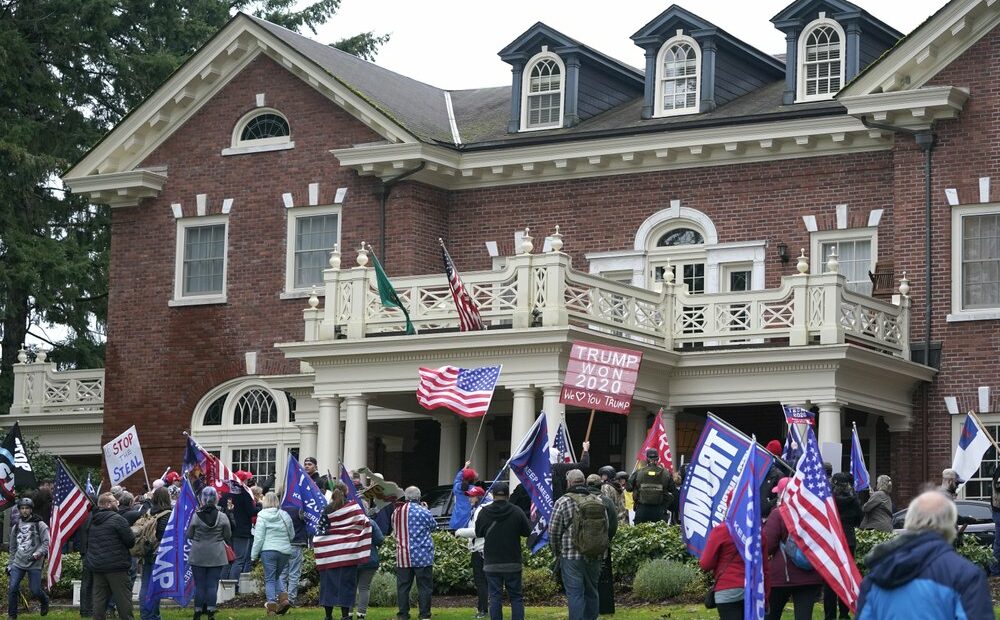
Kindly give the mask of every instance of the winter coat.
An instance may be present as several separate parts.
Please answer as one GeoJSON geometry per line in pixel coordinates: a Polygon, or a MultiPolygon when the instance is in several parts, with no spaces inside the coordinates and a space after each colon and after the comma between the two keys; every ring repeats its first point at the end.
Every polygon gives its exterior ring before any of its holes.
{"type": "Polygon", "coordinates": [[[508,501],[495,501],[480,510],[476,519],[475,530],[476,535],[484,539],[484,573],[505,573],[522,571],[521,538],[526,537],[532,532],[530,522],[522,510],[508,501]]]}
{"type": "Polygon", "coordinates": [[[116,512],[109,509],[99,509],[93,514],[89,525],[87,551],[84,561],[87,568],[94,573],[110,573],[130,570],[132,565],[130,551],[135,542],[135,537],[126,519],[116,512]]]}
{"type": "Polygon", "coordinates": [[[465,527],[461,527],[455,530],[455,535],[460,538],[464,538],[468,540],[468,546],[470,551],[474,553],[482,553],[485,541],[483,537],[476,535],[476,526],[477,520],[485,505],[481,503],[474,508],[470,519],[465,527]]]}
{"type": "Polygon", "coordinates": [[[291,542],[292,546],[308,546],[310,536],[305,522],[300,516],[300,509],[294,509],[282,508],[289,516],[292,522],[294,531],[294,535],[291,542]]]}
{"type": "Polygon", "coordinates": [[[961,557],[941,535],[935,532],[907,532],[873,549],[865,561],[870,570],[862,582],[856,616],[857,620],[904,618],[908,620],[942,620],[947,619],[994,620],[994,613],[986,573],[979,567],[961,557]]]}
{"type": "Polygon", "coordinates": [[[149,513],[157,519],[155,533],[156,541],[149,553],[145,556],[144,560],[152,563],[155,559],[158,544],[162,539],[165,533],[170,518],[169,515],[171,508],[162,508],[150,509],[149,513]]]}
{"type": "Polygon", "coordinates": [[[862,511],[860,503],[856,495],[852,489],[848,489],[844,494],[835,489],[833,495],[838,511],[841,523],[848,546],[853,553],[857,545],[855,529],[861,524],[862,518],[862,511]]]}
{"type": "Polygon", "coordinates": [[[893,529],[892,524],[892,506],[891,499],[887,493],[883,491],[877,491],[872,494],[870,498],[862,507],[864,515],[859,528],[867,530],[876,530],[890,533],[893,529]]]}
{"type": "Polygon", "coordinates": [[[256,561],[263,551],[276,551],[282,554],[291,556],[292,552],[291,542],[294,537],[294,527],[291,519],[285,511],[279,508],[267,508],[258,513],[251,555],[251,561],[256,561]]]}
{"type": "Polygon", "coordinates": [[[380,558],[378,549],[386,538],[379,526],[374,520],[370,520],[372,529],[371,555],[368,562],[358,567],[360,569],[377,569],[380,562],[380,558]]]}
{"type": "Polygon", "coordinates": [[[230,500],[233,505],[232,509],[228,510],[232,523],[232,536],[238,538],[250,538],[252,535],[253,519],[257,514],[259,509],[252,497],[246,490],[241,489],[236,493],[226,493],[223,497],[222,506],[228,506],[230,500]]]}
{"type": "Polygon", "coordinates": [[[578,463],[555,463],[551,465],[552,477],[552,493],[553,503],[559,499],[567,491],[566,480],[566,474],[573,469],[578,469],[587,474],[590,464],[590,457],[589,452],[583,452],[578,463]]]}
{"type": "Polygon", "coordinates": [[[601,494],[611,500],[616,509],[619,523],[628,524],[628,511],[625,506],[623,491],[616,482],[606,481],[601,484],[601,494]]]}
{"type": "Polygon", "coordinates": [[[454,502],[449,522],[449,529],[454,530],[464,527],[468,524],[472,516],[473,509],[469,498],[464,492],[470,487],[463,479],[463,469],[460,469],[456,475],[453,483],[452,492],[454,498],[454,502]]]}
{"type": "Polygon", "coordinates": [[[29,570],[41,570],[45,559],[48,554],[49,532],[47,525],[43,522],[39,516],[32,514],[27,520],[21,520],[12,526],[8,560],[8,566],[29,570]]]}
{"type": "Polygon", "coordinates": [[[709,534],[704,550],[700,559],[700,566],[703,571],[712,572],[715,582],[714,591],[744,587],[745,571],[744,562],[734,543],[726,523],[721,523],[713,528],[709,534]]]}
{"type": "Polygon", "coordinates": [[[190,542],[189,562],[192,566],[207,567],[227,566],[229,562],[224,545],[232,539],[232,528],[228,516],[214,506],[201,508],[194,516],[188,528],[187,535],[190,542]]]}
{"type": "Polygon", "coordinates": [[[784,508],[780,505],[771,514],[764,524],[762,535],[765,552],[765,559],[769,558],[768,573],[769,581],[772,587],[789,587],[819,585],[825,583],[820,573],[814,570],[805,570],[798,567],[791,559],[787,558],[781,547],[781,543],[788,539],[788,531],[780,513],[784,508]]]}

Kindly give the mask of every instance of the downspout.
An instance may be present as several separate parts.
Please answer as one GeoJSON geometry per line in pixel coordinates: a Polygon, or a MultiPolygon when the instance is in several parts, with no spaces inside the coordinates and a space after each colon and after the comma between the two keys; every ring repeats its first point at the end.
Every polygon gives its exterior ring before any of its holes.
{"type": "Polygon", "coordinates": [[[423,161],[415,168],[385,180],[381,180],[375,192],[379,196],[380,204],[380,241],[379,248],[381,252],[380,261],[384,267],[386,263],[386,218],[387,200],[392,187],[397,183],[422,170],[427,163],[423,161]]]}

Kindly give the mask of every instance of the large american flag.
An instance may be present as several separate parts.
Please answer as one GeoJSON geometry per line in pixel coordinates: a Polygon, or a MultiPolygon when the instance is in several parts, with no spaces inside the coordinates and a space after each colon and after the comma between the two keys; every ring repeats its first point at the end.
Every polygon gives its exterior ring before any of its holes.
{"type": "Polygon", "coordinates": [[[48,551],[49,561],[47,575],[48,588],[50,588],[61,578],[62,562],[62,549],[86,518],[91,508],[90,502],[76,483],[67,472],[61,462],[57,461],[52,510],[49,524],[50,534],[48,551]]]}
{"type": "Polygon", "coordinates": [[[476,331],[485,329],[479,310],[466,289],[450,256],[442,241],[441,244],[442,257],[451,292],[459,318],[460,331],[476,331]]]}
{"type": "Polygon", "coordinates": [[[831,494],[830,485],[825,473],[816,438],[810,427],[806,433],[804,451],[798,462],[796,472],[786,489],[783,502],[785,507],[780,513],[791,538],[805,554],[816,571],[820,573],[832,590],[854,611],[858,599],[861,577],[847,544],[834,499],[831,494]]]}
{"type": "Polygon", "coordinates": [[[344,506],[325,516],[325,532],[313,537],[316,568],[321,570],[365,564],[370,558],[372,541],[372,529],[370,521],[358,504],[349,500],[344,506]]]}
{"type": "Polygon", "coordinates": [[[493,366],[471,369],[464,369],[452,366],[445,366],[437,369],[419,368],[420,381],[417,390],[417,401],[426,409],[445,407],[464,417],[480,417],[485,415],[489,407],[502,366],[493,366]]]}

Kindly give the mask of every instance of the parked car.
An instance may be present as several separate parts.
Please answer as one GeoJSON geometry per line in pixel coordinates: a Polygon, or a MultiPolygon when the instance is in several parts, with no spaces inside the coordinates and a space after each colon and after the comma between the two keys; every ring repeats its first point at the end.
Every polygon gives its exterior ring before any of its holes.
{"type": "Polygon", "coordinates": [[[454,506],[454,501],[451,485],[443,485],[434,487],[423,494],[422,500],[426,505],[428,509],[434,517],[439,529],[448,529],[450,519],[454,506]]]}
{"type": "MultiPolygon", "coordinates": [[[[992,517],[992,509],[988,502],[961,499],[955,501],[958,512],[958,526],[966,525],[963,536],[970,536],[978,542],[992,548],[995,532],[995,527],[992,517]]],[[[893,528],[896,533],[903,532],[906,510],[901,510],[893,514],[893,528]]]]}

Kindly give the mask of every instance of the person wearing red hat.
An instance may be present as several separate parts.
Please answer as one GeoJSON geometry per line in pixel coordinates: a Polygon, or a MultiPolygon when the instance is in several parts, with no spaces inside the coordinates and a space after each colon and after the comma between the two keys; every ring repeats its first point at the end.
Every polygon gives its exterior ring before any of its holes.
{"type": "MultiPolygon", "coordinates": [[[[237,589],[241,573],[250,572],[250,564],[253,521],[261,507],[252,496],[251,492],[246,488],[237,487],[231,490],[227,488],[222,503],[232,522],[232,540],[231,545],[236,556],[234,562],[223,570],[222,579],[237,580],[237,589]]],[[[252,472],[239,470],[233,473],[237,479],[245,485],[253,476],[252,472]]]]}
{"type": "Polygon", "coordinates": [[[777,459],[780,458],[782,451],[782,445],[779,440],[773,439],[766,444],[766,448],[769,453],[774,456],[770,467],[760,488],[761,506],[762,518],[766,519],[777,505],[777,495],[772,491],[784,474],[777,464],[777,459]]]}
{"type": "Polygon", "coordinates": [[[472,505],[465,492],[473,486],[478,477],[478,473],[470,467],[471,461],[466,461],[464,467],[457,472],[453,485],[454,504],[449,522],[449,529],[454,530],[464,527],[469,523],[472,515],[472,505]]]}
{"type": "Polygon", "coordinates": [[[468,539],[468,544],[471,555],[471,563],[473,571],[473,577],[478,597],[476,618],[484,618],[489,614],[488,599],[488,586],[484,566],[483,549],[485,541],[484,537],[477,537],[475,533],[477,519],[484,505],[483,501],[486,494],[481,486],[472,485],[464,493],[472,508],[472,514],[467,524],[463,527],[456,529],[455,533],[458,537],[468,539]]]}

